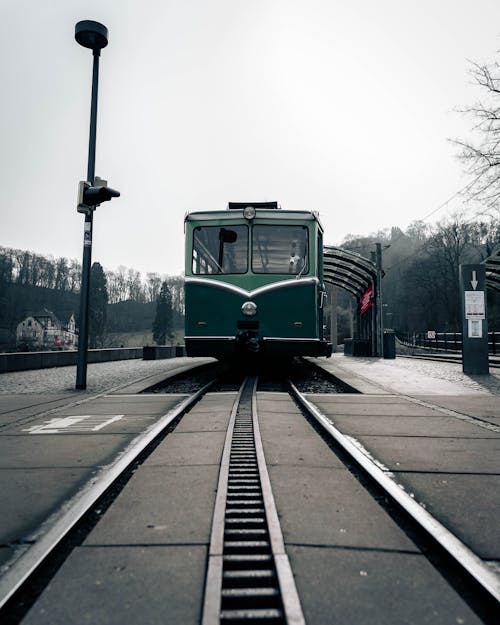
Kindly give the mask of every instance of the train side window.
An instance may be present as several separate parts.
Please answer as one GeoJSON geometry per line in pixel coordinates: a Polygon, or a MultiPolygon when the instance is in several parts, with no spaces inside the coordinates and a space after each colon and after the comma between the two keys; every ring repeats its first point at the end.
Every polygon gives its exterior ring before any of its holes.
{"type": "Polygon", "coordinates": [[[253,229],[252,250],[252,269],[254,273],[284,274],[301,275],[308,272],[309,268],[308,251],[308,228],[304,226],[272,225],[255,225],[253,229]]]}
{"type": "Polygon", "coordinates": [[[242,274],[248,272],[248,225],[232,225],[227,227],[211,226],[199,226],[194,229],[193,236],[192,270],[194,274],[242,274]]]}

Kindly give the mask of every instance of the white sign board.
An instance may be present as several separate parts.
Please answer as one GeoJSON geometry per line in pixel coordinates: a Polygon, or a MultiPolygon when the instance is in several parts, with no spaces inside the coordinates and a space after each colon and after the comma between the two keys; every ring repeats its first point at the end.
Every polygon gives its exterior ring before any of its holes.
{"type": "Polygon", "coordinates": [[[468,338],[482,338],[482,321],[480,320],[468,319],[468,338]]]}
{"type": "Polygon", "coordinates": [[[465,318],[469,320],[480,320],[485,319],[485,304],[484,291],[465,291],[465,318]]]}

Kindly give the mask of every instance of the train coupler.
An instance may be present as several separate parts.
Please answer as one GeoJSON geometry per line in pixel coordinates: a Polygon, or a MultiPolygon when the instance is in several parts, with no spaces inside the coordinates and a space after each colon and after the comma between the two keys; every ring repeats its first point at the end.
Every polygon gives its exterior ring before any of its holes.
{"type": "Polygon", "coordinates": [[[236,336],[236,341],[239,348],[244,351],[252,353],[258,353],[260,349],[260,345],[257,334],[256,332],[248,331],[239,331],[236,336]]]}

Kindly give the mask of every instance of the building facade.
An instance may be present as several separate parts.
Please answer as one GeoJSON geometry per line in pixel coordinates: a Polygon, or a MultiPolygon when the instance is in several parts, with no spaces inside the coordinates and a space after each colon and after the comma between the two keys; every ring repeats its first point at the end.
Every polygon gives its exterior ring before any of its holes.
{"type": "Polygon", "coordinates": [[[42,309],[39,313],[27,317],[18,324],[16,332],[16,344],[18,349],[29,351],[40,350],[61,350],[76,349],[78,341],[78,337],[76,327],[75,317],[72,312],[64,325],[54,313],[46,309],[42,309]]]}

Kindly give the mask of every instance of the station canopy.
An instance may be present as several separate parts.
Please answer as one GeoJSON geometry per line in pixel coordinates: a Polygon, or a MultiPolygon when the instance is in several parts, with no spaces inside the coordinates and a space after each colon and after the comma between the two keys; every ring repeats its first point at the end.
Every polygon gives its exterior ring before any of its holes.
{"type": "Polygon", "coordinates": [[[323,246],[324,273],[324,281],[346,290],[359,299],[360,299],[370,285],[375,284],[377,275],[375,263],[355,252],[348,250],[332,246],[323,246]]]}
{"type": "Polygon", "coordinates": [[[493,254],[484,261],[485,268],[486,282],[486,286],[487,288],[495,291],[500,292],[500,248],[498,248],[493,254]]]}

